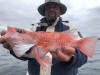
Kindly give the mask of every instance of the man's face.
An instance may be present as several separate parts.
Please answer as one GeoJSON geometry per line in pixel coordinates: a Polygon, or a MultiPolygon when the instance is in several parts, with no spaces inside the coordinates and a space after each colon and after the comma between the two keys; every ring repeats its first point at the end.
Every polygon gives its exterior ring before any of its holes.
{"type": "Polygon", "coordinates": [[[48,6],[45,7],[45,16],[48,21],[55,21],[58,16],[59,18],[60,14],[60,8],[58,4],[54,3],[50,3],[46,5],[48,6]]]}

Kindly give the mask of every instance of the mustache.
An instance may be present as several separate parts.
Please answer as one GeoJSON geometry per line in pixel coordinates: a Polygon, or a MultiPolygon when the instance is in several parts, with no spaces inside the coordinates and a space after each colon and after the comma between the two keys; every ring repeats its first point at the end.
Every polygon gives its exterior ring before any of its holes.
{"type": "Polygon", "coordinates": [[[48,14],[48,20],[51,21],[55,21],[57,17],[56,16],[56,12],[52,11],[51,10],[48,14]]]}
{"type": "Polygon", "coordinates": [[[49,11],[48,14],[48,16],[55,16],[56,18],[56,12],[52,11],[49,11]]]}

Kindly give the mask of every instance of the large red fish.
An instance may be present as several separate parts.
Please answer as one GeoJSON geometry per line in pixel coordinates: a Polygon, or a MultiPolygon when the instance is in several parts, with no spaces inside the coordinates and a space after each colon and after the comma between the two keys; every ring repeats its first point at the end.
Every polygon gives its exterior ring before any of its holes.
{"type": "MultiPolygon", "coordinates": [[[[44,66],[44,65],[43,61],[44,62],[49,64],[46,59],[49,59],[45,56],[46,54],[47,53],[51,51],[61,50],[62,47],[65,46],[70,46],[76,48],[77,48],[82,52],[89,57],[93,57],[96,45],[97,39],[98,39],[97,36],[93,36],[84,38],[79,40],[74,40],[73,37],[74,37],[71,32],[67,31],[61,32],[46,32],[44,31],[32,32],[22,29],[12,27],[8,26],[8,28],[7,33],[2,37],[5,38],[6,41],[12,46],[13,50],[17,56],[21,57],[22,56],[31,57],[25,53],[28,51],[31,47],[34,55],[34,56],[40,65],[44,66]]],[[[31,58],[33,58],[32,56],[31,58]]]]}

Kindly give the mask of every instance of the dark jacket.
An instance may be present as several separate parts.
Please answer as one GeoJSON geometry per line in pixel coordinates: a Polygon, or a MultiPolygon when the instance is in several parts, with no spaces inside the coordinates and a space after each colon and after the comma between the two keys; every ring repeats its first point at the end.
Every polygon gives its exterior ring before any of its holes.
{"type": "MultiPolygon", "coordinates": [[[[57,60],[53,58],[52,61],[53,66],[52,67],[51,71],[51,75],[77,75],[78,71],[78,68],[87,62],[87,56],[83,54],[83,53],[79,51],[80,50],[76,48],[76,51],[74,55],[69,62],[63,62],[57,61],[57,60]]],[[[40,66],[36,60],[35,59],[25,58],[21,57],[23,58],[19,58],[17,57],[19,59],[24,60],[28,60],[28,69],[29,75],[39,75],[40,70],[40,66]]],[[[58,32],[62,32],[62,31],[70,29],[70,27],[63,24],[61,19],[60,17],[59,22],[58,20],[56,27],[55,25],[55,30],[53,31],[58,32]]],[[[46,30],[49,26],[50,25],[46,26],[43,26],[37,27],[36,31],[46,31],[46,30]]],[[[46,20],[44,19],[42,19],[41,22],[42,23],[46,22],[46,20]]],[[[11,54],[12,54],[16,57],[15,55],[12,51],[11,54]]]]}

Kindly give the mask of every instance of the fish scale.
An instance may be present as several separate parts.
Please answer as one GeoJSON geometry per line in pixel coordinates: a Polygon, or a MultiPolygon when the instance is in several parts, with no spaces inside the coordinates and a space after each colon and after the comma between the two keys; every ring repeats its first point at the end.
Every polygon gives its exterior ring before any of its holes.
{"type": "Polygon", "coordinates": [[[75,36],[74,36],[72,32],[68,31],[60,32],[44,32],[46,31],[31,32],[23,29],[22,28],[23,32],[22,34],[20,29],[20,33],[17,31],[16,33],[16,29],[17,30],[20,28],[16,28],[8,26],[8,30],[7,34],[6,34],[2,37],[5,38],[5,39],[8,43],[12,45],[12,47],[16,47],[16,44],[20,44],[18,47],[20,47],[16,50],[16,48],[12,48],[15,50],[13,50],[15,53],[16,55],[16,52],[18,53],[22,52],[24,54],[21,54],[25,56],[26,53],[24,53],[28,51],[28,48],[29,50],[32,46],[33,47],[32,49],[33,55],[37,56],[35,57],[39,64],[43,67],[45,66],[44,62],[48,64],[51,64],[48,62],[49,60],[49,57],[48,60],[48,61],[44,61],[43,57],[44,58],[46,58],[47,60],[47,57],[45,56],[48,52],[55,51],[57,50],[55,49],[61,50],[62,47],[67,46],[73,47],[75,48],[79,48],[80,51],[89,57],[93,57],[95,50],[98,37],[96,36],[92,36],[80,39],[81,40],[76,40],[72,39],[77,37],[75,36]],[[24,48],[26,49],[22,51],[22,49],[21,51],[22,47],[20,48],[21,45],[22,45],[25,44],[24,46],[27,46],[24,48]],[[31,41],[31,43],[29,42],[25,42],[26,40],[29,41],[31,41]],[[16,41],[16,43],[14,46],[14,41],[16,41]],[[21,44],[20,43],[21,41],[21,44]]]}

